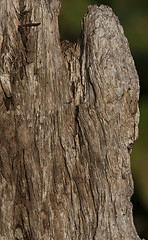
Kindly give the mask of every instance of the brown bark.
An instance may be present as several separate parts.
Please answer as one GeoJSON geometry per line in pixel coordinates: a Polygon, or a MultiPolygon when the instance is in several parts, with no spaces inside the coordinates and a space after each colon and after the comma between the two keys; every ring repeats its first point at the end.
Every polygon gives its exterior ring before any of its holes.
{"type": "Polygon", "coordinates": [[[138,134],[139,109],[138,111],[139,83],[137,74],[127,41],[117,18],[108,6],[89,6],[88,11],[82,22],[82,37],[80,41],[74,44],[64,41],[61,46],[58,25],[58,17],[61,4],[61,0],[19,0],[7,1],[1,0],[0,5],[0,153],[0,239],[5,240],[29,239],[33,240],[42,239],[66,240],[74,239],[91,240],[118,239],[133,240],[140,239],[137,234],[133,223],[132,210],[130,199],[133,192],[133,184],[130,167],[130,152],[138,134]]]}

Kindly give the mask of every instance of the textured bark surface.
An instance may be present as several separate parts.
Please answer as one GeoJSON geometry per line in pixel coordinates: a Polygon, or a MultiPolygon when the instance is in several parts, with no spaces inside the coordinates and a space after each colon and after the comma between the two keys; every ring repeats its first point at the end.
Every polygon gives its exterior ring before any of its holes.
{"type": "Polygon", "coordinates": [[[110,240],[136,240],[140,239],[137,234],[133,223],[132,210],[130,199],[133,192],[133,185],[130,167],[130,153],[138,134],[139,112],[138,108],[139,84],[137,73],[123,30],[117,18],[108,6],[89,6],[88,11],[82,22],[82,37],[80,41],[74,44],[64,41],[61,46],[58,25],[58,17],[61,4],[60,0],[17,0],[9,1],[1,0],[0,5],[0,183],[0,240],[36,240],[41,239],[50,240],[110,240]]]}

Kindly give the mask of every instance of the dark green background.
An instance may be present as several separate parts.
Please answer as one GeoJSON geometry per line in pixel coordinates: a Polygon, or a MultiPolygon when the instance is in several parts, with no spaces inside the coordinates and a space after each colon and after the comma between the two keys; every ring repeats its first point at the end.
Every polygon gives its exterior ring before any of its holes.
{"type": "Polygon", "coordinates": [[[122,26],[123,26],[126,36],[129,42],[130,48],[135,61],[136,67],[139,75],[140,81],[141,92],[140,97],[140,112],[141,114],[139,128],[139,137],[134,147],[131,159],[132,171],[133,176],[135,184],[135,192],[132,198],[132,200],[134,207],[134,220],[139,234],[141,238],[143,237],[148,239],[148,145],[147,141],[148,135],[148,83],[147,79],[148,73],[148,0],[108,0],[104,1],[90,0],[63,0],[62,6],[61,13],[59,17],[59,21],[61,37],[61,41],[65,39],[73,42],[77,40],[80,36],[81,30],[81,20],[87,11],[87,6],[90,5],[96,4],[99,6],[103,4],[110,6],[118,17],[122,26]]]}

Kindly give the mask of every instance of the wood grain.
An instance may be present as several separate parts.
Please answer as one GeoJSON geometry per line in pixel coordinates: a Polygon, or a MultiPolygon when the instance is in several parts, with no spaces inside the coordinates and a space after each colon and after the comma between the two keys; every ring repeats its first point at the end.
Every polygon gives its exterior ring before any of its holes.
{"type": "Polygon", "coordinates": [[[61,45],[58,23],[58,17],[62,1],[54,0],[50,1],[40,0],[14,0],[12,1],[0,1],[0,79],[1,83],[0,88],[0,219],[0,239],[5,240],[35,240],[39,239],[50,240],[117,240],[121,239],[128,240],[139,240],[133,221],[132,206],[130,199],[133,193],[133,183],[130,166],[130,155],[131,149],[138,135],[139,110],[138,106],[139,92],[139,81],[128,43],[118,19],[109,7],[102,5],[98,8],[96,5],[88,7],[88,12],[82,20],[82,38],[75,44],[65,41],[61,45]],[[13,99],[13,105],[9,104],[9,109],[3,109],[5,93],[13,99]],[[18,26],[24,27],[32,27],[29,22],[37,24],[41,23],[40,27],[18,31],[18,26]]]}

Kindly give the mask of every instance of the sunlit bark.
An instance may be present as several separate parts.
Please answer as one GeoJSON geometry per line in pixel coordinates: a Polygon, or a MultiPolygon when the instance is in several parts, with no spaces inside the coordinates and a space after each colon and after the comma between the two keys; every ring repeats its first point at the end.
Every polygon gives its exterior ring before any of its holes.
{"type": "Polygon", "coordinates": [[[132,210],[130,199],[133,192],[133,184],[130,167],[130,152],[138,134],[139,109],[138,111],[139,82],[134,63],[122,28],[117,18],[108,6],[89,6],[88,11],[82,22],[82,38],[75,44],[64,41],[61,45],[58,26],[58,17],[61,5],[60,0],[17,0],[9,1],[1,0],[0,5],[0,181],[0,239],[5,240],[22,239],[41,240],[63,240],[77,239],[92,240],[139,240],[133,223],[132,210]]]}

